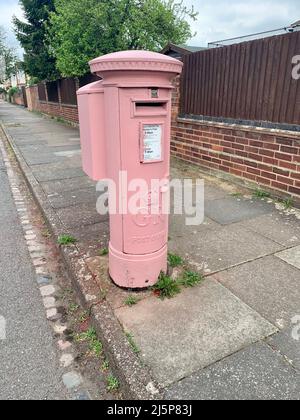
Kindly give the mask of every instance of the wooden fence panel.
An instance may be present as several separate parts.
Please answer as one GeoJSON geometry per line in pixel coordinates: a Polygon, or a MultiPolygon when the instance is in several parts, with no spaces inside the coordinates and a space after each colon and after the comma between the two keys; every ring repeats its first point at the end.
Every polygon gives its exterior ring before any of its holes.
{"type": "Polygon", "coordinates": [[[67,78],[59,80],[59,85],[61,101],[62,104],[71,105],[77,105],[76,83],[76,79],[72,78],[67,78]]]}
{"type": "Polygon", "coordinates": [[[292,58],[296,55],[300,55],[300,31],[296,32],[224,47],[196,52],[184,57],[184,69],[181,81],[181,101],[180,108],[181,114],[210,117],[228,118],[236,120],[249,120],[300,125],[300,82],[292,78],[292,58]]]}

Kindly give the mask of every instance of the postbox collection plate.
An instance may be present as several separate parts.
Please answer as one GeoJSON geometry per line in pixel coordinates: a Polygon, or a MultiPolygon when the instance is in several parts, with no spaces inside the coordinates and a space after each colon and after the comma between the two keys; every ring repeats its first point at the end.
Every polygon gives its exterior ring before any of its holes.
{"type": "Polygon", "coordinates": [[[162,146],[163,130],[163,124],[156,124],[142,123],[141,136],[142,134],[141,151],[141,163],[150,163],[159,162],[163,160],[163,150],[162,146]]]}

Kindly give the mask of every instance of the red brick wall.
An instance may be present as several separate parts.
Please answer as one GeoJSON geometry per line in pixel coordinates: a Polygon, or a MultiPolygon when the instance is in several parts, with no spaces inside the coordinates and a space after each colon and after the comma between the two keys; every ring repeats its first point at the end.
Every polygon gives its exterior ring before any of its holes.
{"type": "Polygon", "coordinates": [[[32,111],[36,110],[37,111],[39,110],[38,103],[38,97],[37,86],[26,87],[26,93],[28,108],[28,110],[32,111]]]}
{"type": "Polygon", "coordinates": [[[242,126],[198,121],[178,118],[180,94],[179,89],[179,79],[175,83],[175,88],[173,98],[172,123],[172,134],[171,149],[174,156],[188,162],[198,165],[212,173],[216,171],[220,174],[229,175],[240,181],[246,180],[258,184],[263,188],[273,191],[279,196],[292,196],[296,201],[300,201],[300,133],[242,126]]]}
{"type": "Polygon", "coordinates": [[[12,103],[17,105],[24,106],[23,94],[21,93],[17,93],[13,95],[11,99],[12,103]]]}
{"type": "Polygon", "coordinates": [[[32,111],[36,111],[44,113],[53,116],[62,118],[69,122],[78,124],[79,121],[78,116],[78,110],[77,106],[71,105],[61,104],[61,99],[59,96],[59,103],[54,103],[46,101],[40,101],[38,97],[38,91],[37,86],[33,86],[26,89],[28,105],[28,109],[32,111]]]}

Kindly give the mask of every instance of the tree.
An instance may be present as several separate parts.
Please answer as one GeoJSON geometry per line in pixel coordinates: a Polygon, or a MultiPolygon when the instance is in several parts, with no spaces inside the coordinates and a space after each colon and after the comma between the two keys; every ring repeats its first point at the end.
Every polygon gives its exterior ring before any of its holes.
{"type": "Polygon", "coordinates": [[[18,60],[16,55],[13,49],[8,46],[6,40],[6,36],[4,31],[0,26],[0,83],[3,83],[14,75],[16,74],[18,66],[18,60]]]}
{"type": "Polygon", "coordinates": [[[88,61],[98,56],[115,51],[133,49],[145,49],[159,52],[169,41],[176,43],[183,43],[191,37],[191,28],[186,18],[196,19],[197,14],[191,9],[184,7],[182,1],[170,0],[55,0],[55,11],[50,13],[50,23],[48,27],[48,37],[51,53],[56,60],[57,67],[63,76],[80,76],[89,72],[88,61]]]}
{"type": "Polygon", "coordinates": [[[54,0],[19,0],[26,20],[22,21],[15,17],[13,19],[16,36],[21,45],[25,51],[23,64],[23,68],[26,74],[38,80],[42,80],[46,79],[50,80],[58,77],[58,73],[55,64],[55,59],[49,54],[46,33],[46,25],[49,20],[49,15],[51,11],[54,11],[54,0]]]}

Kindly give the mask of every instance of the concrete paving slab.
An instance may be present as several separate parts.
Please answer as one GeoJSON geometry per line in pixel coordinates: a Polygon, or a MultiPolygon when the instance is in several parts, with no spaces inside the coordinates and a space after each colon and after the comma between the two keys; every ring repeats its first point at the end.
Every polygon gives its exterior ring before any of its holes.
{"type": "Polygon", "coordinates": [[[20,125],[24,127],[28,127],[28,131],[35,131],[35,128],[37,133],[43,133],[48,132],[53,134],[56,133],[76,133],[76,128],[55,122],[46,118],[41,118],[38,116],[36,120],[32,121],[29,113],[29,120],[25,115],[21,117],[16,117],[15,115],[12,119],[10,116],[3,113],[2,116],[3,121],[14,127],[15,124],[20,125]]]}
{"type": "Polygon", "coordinates": [[[228,197],[228,191],[225,190],[221,188],[217,188],[216,186],[209,185],[206,181],[205,183],[204,190],[205,201],[212,200],[222,199],[228,197]]]}
{"type": "Polygon", "coordinates": [[[20,145],[19,148],[20,150],[28,153],[33,152],[37,152],[53,154],[61,152],[70,151],[80,151],[80,146],[77,144],[59,145],[55,145],[57,146],[51,145],[51,146],[47,144],[47,146],[41,145],[39,143],[35,143],[32,145],[20,145]]]}
{"type": "Polygon", "coordinates": [[[73,168],[82,170],[81,171],[82,175],[84,175],[84,173],[82,169],[81,156],[77,155],[78,156],[75,155],[67,159],[65,158],[56,159],[55,161],[47,163],[39,164],[32,165],[32,170],[36,172],[36,171],[43,170],[47,171],[51,170],[54,172],[61,170],[69,169],[73,169],[73,168]]]}
{"type": "Polygon", "coordinates": [[[19,146],[19,149],[29,165],[35,165],[51,163],[67,162],[68,160],[77,162],[77,166],[81,165],[81,152],[77,145],[72,145],[61,147],[57,147],[52,149],[47,146],[43,145],[35,145],[33,146],[19,146]]]}
{"type": "Polygon", "coordinates": [[[289,327],[267,339],[268,344],[274,349],[280,352],[294,367],[300,371],[300,309],[298,313],[294,318],[295,323],[290,325],[289,327]]]}
{"type": "Polygon", "coordinates": [[[52,154],[40,152],[32,152],[34,151],[27,152],[23,150],[21,153],[29,166],[34,165],[36,165],[54,163],[58,161],[64,159],[61,157],[57,157],[52,154]]]}
{"type": "Polygon", "coordinates": [[[90,256],[94,256],[99,255],[99,250],[103,248],[107,248],[109,239],[109,230],[108,217],[105,221],[89,225],[79,226],[75,226],[69,227],[68,232],[70,234],[77,240],[76,246],[79,248],[80,252],[84,255],[90,256]]]}
{"type": "MultiPolygon", "coordinates": [[[[203,180],[204,184],[203,185],[203,203],[208,200],[215,200],[219,199],[228,198],[229,194],[227,190],[216,186],[211,185],[204,180],[203,180]]],[[[192,195],[192,202],[195,206],[197,197],[196,193],[195,184],[191,185],[187,184],[185,187],[185,191],[189,191],[192,195]]],[[[172,180],[177,179],[183,181],[185,175],[178,170],[172,168],[173,175],[172,180]]],[[[171,193],[171,201],[173,201],[173,198],[179,195],[181,199],[183,196],[181,191],[173,190],[172,188],[171,193]]],[[[203,179],[200,176],[199,175],[199,179],[203,179]]]]}
{"type": "Polygon", "coordinates": [[[70,179],[44,182],[40,183],[44,191],[47,195],[56,193],[59,194],[71,191],[75,191],[79,189],[92,188],[96,191],[96,183],[87,177],[83,176],[82,177],[72,178],[70,179]]]}
{"type": "Polygon", "coordinates": [[[51,167],[49,168],[44,168],[44,167],[37,169],[33,166],[32,169],[33,174],[37,180],[37,181],[42,182],[60,180],[65,180],[73,178],[81,177],[85,176],[84,171],[83,173],[82,169],[75,167],[76,168],[57,169],[55,172],[51,167]]]}
{"type": "Polygon", "coordinates": [[[256,217],[265,214],[272,212],[274,209],[273,205],[261,200],[250,200],[242,198],[229,197],[221,199],[215,200],[210,200],[206,201],[205,206],[205,215],[220,224],[225,225],[238,222],[256,217]]]}
{"type": "Polygon", "coordinates": [[[80,145],[79,140],[72,139],[74,137],[69,137],[70,133],[62,135],[59,131],[54,135],[47,130],[43,133],[37,133],[29,129],[24,132],[24,127],[18,134],[14,134],[14,139],[16,136],[16,143],[19,147],[19,145],[26,145],[27,142],[34,140],[35,141],[31,145],[37,144],[38,145],[43,144],[44,141],[49,148],[63,146],[76,145],[80,145]]]}
{"type": "Polygon", "coordinates": [[[202,371],[199,372],[170,387],[166,394],[166,399],[207,400],[299,400],[300,392],[300,375],[275,352],[270,347],[265,344],[255,344],[202,371]]]}
{"type": "Polygon", "coordinates": [[[203,223],[197,226],[186,226],[185,221],[185,215],[171,215],[170,220],[169,236],[171,240],[176,242],[176,238],[185,238],[189,236],[190,240],[195,236],[200,235],[204,231],[210,230],[218,227],[218,224],[212,220],[206,217],[203,222],[203,223]]]}
{"type": "Polygon", "coordinates": [[[300,221],[293,216],[282,215],[278,212],[268,214],[249,220],[241,222],[241,226],[252,230],[286,247],[300,244],[300,221]]]}
{"type": "Polygon", "coordinates": [[[20,146],[26,147],[27,146],[32,146],[37,144],[40,146],[48,146],[48,141],[42,138],[39,139],[31,135],[29,136],[23,137],[19,140],[14,143],[19,147],[20,146]]]}
{"type": "Polygon", "coordinates": [[[269,256],[242,265],[217,274],[214,277],[234,293],[238,297],[279,328],[283,328],[290,324],[291,318],[300,312],[300,271],[273,256],[269,256]]]}
{"type": "Polygon", "coordinates": [[[91,207],[95,207],[97,199],[99,195],[94,188],[88,188],[84,189],[80,189],[75,191],[67,191],[63,193],[59,194],[58,193],[47,195],[52,207],[56,209],[72,206],[79,204],[86,203],[90,203],[91,207]]]}
{"type": "Polygon", "coordinates": [[[276,256],[289,264],[299,269],[300,269],[300,246],[298,246],[281,252],[277,254],[276,255],[276,256]]]}
{"type": "Polygon", "coordinates": [[[54,139],[54,140],[62,138],[62,136],[65,136],[65,139],[69,137],[78,137],[76,130],[62,125],[56,125],[55,123],[44,120],[40,123],[34,122],[28,122],[11,126],[4,120],[6,119],[1,116],[10,135],[14,137],[18,141],[23,138],[31,136],[35,137],[47,139],[54,139]]]}
{"type": "Polygon", "coordinates": [[[54,155],[60,157],[73,158],[71,157],[77,156],[81,156],[81,150],[75,149],[77,150],[69,150],[57,152],[54,152],[54,155]]]}
{"type": "MultiPolygon", "coordinates": [[[[169,244],[170,250],[183,256],[197,269],[201,271],[205,271],[206,274],[218,272],[242,263],[247,262],[266,255],[272,254],[283,249],[282,246],[252,231],[241,226],[232,225],[226,226],[218,226],[211,229],[201,229],[198,234],[191,235],[187,234],[182,237],[172,237],[172,223],[173,217],[171,217],[171,240],[169,244]]],[[[182,224],[183,233],[186,225],[182,224]]],[[[178,233],[179,228],[177,225],[176,229],[178,233]]],[[[196,232],[198,228],[196,226],[194,230],[196,232]]]]}
{"type": "Polygon", "coordinates": [[[206,280],[201,286],[190,289],[186,289],[174,299],[162,301],[155,297],[145,299],[132,308],[122,308],[115,311],[117,316],[125,330],[132,333],[135,341],[141,350],[141,356],[143,360],[152,370],[155,377],[162,385],[166,386],[187,376],[200,369],[204,368],[252,343],[264,338],[276,332],[276,328],[251,309],[225,288],[214,280],[206,280]]]}
{"type": "Polygon", "coordinates": [[[63,224],[67,229],[74,228],[82,227],[88,225],[90,225],[104,221],[107,221],[107,216],[102,216],[97,213],[96,206],[91,206],[90,203],[82,203],[84,204],[79,204],[75,206],[70,206],[65,208],[59,209],[55,209],[57,214],[63,224]]]}
{"type": "MultiPolygon", "coordinates": [[[[203,179],[204,185],[204,194],[205,200],[211,200],[220,199],[228,197],[229,193],[224,189],[211,184],[205,180],[203,178],[201,174],[199,172],[195,178],[195,174],[190,174],[185,173],[180,169],[175,167],[171,167],[171,180],[178,179],[182,181],[184,178],[191,179],[203,179]]],[[[195,191],[195,188],[192,188],[193,191],[195,191]]]]}

